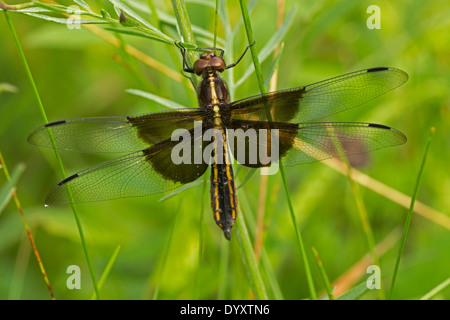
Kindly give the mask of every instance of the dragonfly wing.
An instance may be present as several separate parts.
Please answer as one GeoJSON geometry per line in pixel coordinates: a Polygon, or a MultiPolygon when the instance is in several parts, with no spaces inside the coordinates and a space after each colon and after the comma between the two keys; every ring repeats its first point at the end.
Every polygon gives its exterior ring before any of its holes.
{"type": "Polygon", "coordinates": [[[356,107],[400,86],[407,81],[408,76],[404,71],[393,68],[373,68],[354,72],[306,86],[254,96],[231,103],[232,119],[268,121],[267,112],[270,112],[271,120],[277,122],[291,122],[298,123],[316,120],[356,107]]]}
{"type": "Polygon", "coordinates": [[[197,108],[185,109],[151,113],[140,115],[121,117],[102,117],[82,118],[56,121],[40,127],[30,134],[28,141],[34,145],[53,148],[53,145],[49,135],[50,130],[52,134],[57,148],[63,150],[92,153],[99,152],[131,152],[144,149],[156,143],[170,138],[175,129],[184,129],[189,130],[194,127],[194,121],[202,121],[205,116],[205,111],[197,108]]]}
{"type": "MultiPolygon", "coordinates": [[[[324,122],[292,124],[288,123],[265,122],[257,121],[241,121],[236,122],[236,127],[244,127],[248,129],[255,129],[253,137],[248,131],[236,130],[234,143],[230,145],[232,153],[239,163],[249,167],[261,167],[268,166],[281,158],[285,166],[295,165],[313,162],[336,157],[365,153],[386,147],[404,144],[407,139],[403,133],[393,128],[379,124],[346,122],[324,122]],[[253,157],[256,153],[257,160],[253,157]],[[263,128],[266,132],[263,135],[263,128]]],[[[229,138],[229,142],[233,140],[229,138]]]]}
{"type": "Polygon", "coordinates": [[[399,145],[406,143],[407,139],[405,135],[400,131],[390,127],[382,125],[369,123],[335,122],[325,122],[321,123],[313,123],[299,124],[299,129],[292,146],[286,153],[283,159],[283,164],[288,166],[318,161],[331,158],[365,153],[387,147],[399,145]]]}
{"type": "Polygon", "coordinates": [[[178,150],[183,147],[190,149],[194,148],[194,142],[200,138],[179,141],[165,140],[143,150],[125,155],[109,161],[104,162],[68,177],[55,186],[46,199],[46,205],[56,205],[72,203],[101,201],[121,198],[143,196],[166,191],[179,187],[184,184],[194,181],[206,171],[208,164],[203,162],[197,163],[190,161],[181,162],[173,160],[180,155],[172,153],[178,145],[178,150]],[[71,196],[68,194],[69,188],[71,196]]]}

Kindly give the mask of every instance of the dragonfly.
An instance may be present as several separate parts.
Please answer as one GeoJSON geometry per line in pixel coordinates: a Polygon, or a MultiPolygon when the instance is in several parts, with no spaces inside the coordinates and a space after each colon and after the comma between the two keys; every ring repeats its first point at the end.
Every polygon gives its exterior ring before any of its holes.
{"type": "Polygon", "coordinates": [[[99,201],[142,196],[169,191],[198,179],[210,168],[210,189],[213,218],[227,240],[231,240],[231,231],[238,214],[238,200],[232,164],[234,160],[245,167],[256,168],[270,167],[281,161],[284,166],[298,165],[331,158],[363,153],[391,146],[404,144],[407,140],[406,136],[398,130],[382,124],[354,122],[326,122],[324,118],[359,106],[404,84],[408,79],[407,73],[399,69],[390,67],[378,67],[356,71],[312,84],[289,89],[260,94],[231,102],[227,84],[218,74],[237,65],[251,45],[247,47],[236,63],[227,65],[223,57],[224,50],[217,48],[199,48],[200,56],[191,67],[186,58],[186,48],[178,45],[183,58],[183,71],[202,78],[196,89],[199,107],[178,109],[126,116],[76,118],[51,122],[36,129],[27,137],[30,143],[38,146],[85,153],[123,153],[123,155],[96,165],[69,176],[57,184],[48,194],[45,201],[46,206],[99,201]],[[247,132],[255,133],[255,140],[247,132]],[[259,153],[267,156],[253,157],[259,153]]]}

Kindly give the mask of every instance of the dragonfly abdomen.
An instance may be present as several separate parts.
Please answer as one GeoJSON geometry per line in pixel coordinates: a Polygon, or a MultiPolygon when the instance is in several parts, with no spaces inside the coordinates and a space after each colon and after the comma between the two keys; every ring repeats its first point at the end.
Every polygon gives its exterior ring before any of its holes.
{"type": "Polygon", "coordinates": [[[214,160],[211,166],[211,203],[214,219],[219,227],[223,230],[226,239],[230,241],[231,235],[231,229],[233,226],[237,216],[237,200],[236,189],[234,181],[233,169],[229,160],[229,156],[226,144],[226,133],[222,129],[223,149],[221,157],[215,148],[214,160]]]}

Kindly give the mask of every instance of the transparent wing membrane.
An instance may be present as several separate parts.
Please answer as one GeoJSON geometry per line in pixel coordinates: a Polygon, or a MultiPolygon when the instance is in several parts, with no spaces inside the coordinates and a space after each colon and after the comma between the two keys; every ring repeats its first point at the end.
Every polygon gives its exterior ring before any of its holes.
{"type": "Polygon", "coordinates": [[[352,108],[356,107],[400,86],[407,81],[408,76],[404,71],[393,68],[373,68],[347,74],[306,86],[273,92],[244,99],[231,103],[233,119],[260,121],[267,121],[266,111],[269,111],[273,122],[286,121],[298,123],[317,120],[352,108]]]}
{"type": "Polygon", "coordinates": [[[135,151],[144,149],[156,143],[164,140],[170,138],[174,130],[182,128],[188,130],[192,129],[194,125],[194,121],[200,121],[204,119],[205,113],[202,109],[184,109],[180,111],[171,111],[150,113],[141,115],[125,117],[97,117],[72,119],[53,122],[38,128],[30,134],[28,141],[32,144],[39,146],[53,148],[49,135],[49,130],[51,130],[58,149],[81,152],[92,153],[98,153],[117,152],[122,153],[135,151]]]}
{"type": "Polygon", "coordinates": [[[170,190],[198,179],[206,170],[209,164],[174,164],[171,160],[172,149],[178,141],[167,140],[146,149],[116,158],[99,164],[68,177],[53,188],[46,198],[46,205],[56,205],[67,204],[71,202],[66,188],[69,188],[73,198],[73,203],[101,201],[129,197],[143,196],[170,190]]]}

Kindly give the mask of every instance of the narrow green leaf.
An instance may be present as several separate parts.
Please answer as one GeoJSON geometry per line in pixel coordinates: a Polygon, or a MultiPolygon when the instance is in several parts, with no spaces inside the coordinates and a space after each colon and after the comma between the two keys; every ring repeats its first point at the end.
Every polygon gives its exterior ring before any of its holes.
{"type": "Polygon", "coordinates": [[[270,82],[273,75],[275,71],[278,67],[279,63],[280,62],[284,47],[284,42],[282,42],[279,47],[279,51],[277,55],[273,61],[270,69],[266,77],[266,79],[264,83],[264,85],[267,89],[270,85],[270,82]]]}
{"type": "Polygon", "coordinates": [[[152,297],[152,300],[157,300],[159,296],[159,291],[160,285],[162,281],[167,260],[170,249],[172,243],[174,231],[180,210],[182,202],[182,198],[180,198],[178,207],[174,218],[168,234],[165,243],[164,247],[159,258],[160,262],[160,266],[157,271],[154,289],[152,297]]]}
{"type": "Polygon", "coordinates": [[[15,13],[24,13],[22,14],[29,13],[48,13],[52,12],[52,11],[45,8],[37,7],[26,7],[28,8],[19,9],[12,11],[15,13]]]}
{"type": "Polygon", "coordinates": [[[447,287],[450,286],[450,278],[447,278],[447,279],[438,285],[422,297],[421,296],[420,300],[429,300],[432,298],[447,287]]]}
{"type": "Polygon", "coordinates": [[[16,93],[20,90],[17,87],[11,84],[7,83],[3,82],[5,83],[0,83],[0,93],[5,92],[16,93]]]}
{"type": "MultiPolygon", "coordinates": [[[[204,43],[202,46],[210,46],[214,38],[214,34],[208,30],[194,24],[191,24],[191,28],[197,42],[204,43]]],[[[173,16],[162,10],[156,9],[156,14],[160,23],[161,24],[165,24],[169,26],[178,27],[177,23],[177,19],[173,16]]],[[[132,10],[141,12],[146,15],[153,14],[152,10],[150,10],[146,4],[142,2],[132,1],[127,3],[132,10]]],[[[217,37],[217,42],[221,48],[226,41],[221,37],[217,37]]]]}
{"type": "MultiPolygon", "coordinates": [[[[102,274],[98,283],[98,287],[100,291],[101,290],[110,272],[110,271],[116,260],[119,252],[120,250],[120,245],[118,245],[114,251],[107,264],[103,273],[102,274]]],[[[94,292],[91,298],[91,300],[93,300],[97,299],[96,293],[94,292]]]]}
{"type": "Polygon", "coordinates": [[[25,13],[26,15],[52,22],[54,22],[62,24],[111,24],[111,21],[100,20],[94,19],[83,19],[65,18],[61,18],[34,13],[25,13]]]}
{"type": "MultiPolygon", "coordinates": [[[[317,294],[315,290],[314,283],[312,277],[308,260],[299,228],[298,228],[292,203],[291,198],[287,184],[284,168],[281,161],[279,164],[279,168],[285,192],[292,223],[296,233],[297,241],[304,267],[311,298],[313,300],[317,299],[317,294]]],[[[240,0],[240,5],[246,31],[248,43],[252,44],[255,42],[251,25],[247,6],[245,0],[240,0]]],[[[255,45],[250,47],[257,80],[260,91],[263,95],[266,91],[265,88],[259,60],[256,52],[255,45]]],[[[270,113],[266,110],[267,119],[270,121],[271,117],[270,113]]]]}
{"type": "MultiPolygon", "coordinates": [[[[257,168],[251,168],[247,174],[244,178],[242,182],[237,186],[237,189],[241,188],[246,182],[250,180],[250,179],[254,174],[256,172],[257,168]]],[[[237,176],[237,173],[236,174],[237,176]]]]}
{"type": "Polygon", "coordinates": [[[355,300],[362,296],[365,292],[369,290],[367,286],[366,282],[364,282],[357,285],[348,291],[337,298],[336,300],[355,300]]]}
{"type": "Polygon", "coordinates": [[[241,213],[240,217],[236,221],[237,232],[236,234],[241,252],[244,259],[244,264],[247,270],[250,280],[251,285],[256,299],[261,300],[268,300],[266,289],[255,257],[247,228],[245,222],[244,216],[242,213],[241,207],[239,210],[241,213]]]}
{"type": "MultiPolygon", "coordinates": [[[[260,254],[260,262],[259,267],[261,275],[263,280],[266,285],[267,293],[270,299],[284,300],[283,295],[278,282],[277,278],[273,269],[269,258],[264,247],[262,247],[260,254]]],[[[250,230],[251,238],[255,238],[254,237],[256,230],[256,219],[255,215],[252,211],[253,209],[249,203],[245,190],[246,189],[242,189],[239,193],[239,200],[240,206],[245,213],[245,220],[249,230],[250,230]]]]}
{"type": "Polygon", "coordinates": [[[327,275],[321,259],[316,249],[314,247],[312,248],[316,261],[317,265],[318,265],[321,276],[327,293],[327,295],[330,300],[334,300],[334,298],[329,280],[328,276],[327,275]]]}
{"type": "Polygon", "coordinates": [[[166,38],[167,42],[172,42],[171,39],[164,34],[147,21],[144,19],[137,13],[131,9],[128,5],[123,2],[119,0],[108,0],[116,7],[122,9],[127,16],[131,17],[141,24],[143,26],[151,30],[155,33],[159,34],[162,38],[166,38]]]}
{"type": "MultiPolygon", "coordinates": [[[[282,25],[275,33],[271,38],[263,47],[258,54],[258,59],[260,63],[265,61],[280,43],[283,39],[292,26],[296,12],[296,6],[295,9],[291,11],[284,21],[282,25]]],[[[249,66],[244,73],[236,83],[236,87],[242,85],[248,78],[250,76],[254,74],[254,70],[253,67],[249,66]]],[[[269,79],[271,77],[266,77],[269,79]]]]}
{"type": "MultiPolygon", "coordinates": [[[[28,79],[35,97],[42,117],[45,123],[48,123],[48,119],[38,90],[27,61],[23,50],[13,24],[9,16],[8,11],[3,11],[9,28],[11,32],[28,79]]],[[[81,242],[85,255],[94,288],[98,298],[100,296],[99,293],[96,279],[93,267],[88,250],[86,241],[84,236],[84,232],[81,223],[75,204],[71,200],[71,206],[77,226],[81,242]]],[[[64,167],[51,131],[48,127],[49,135],[62,177],[65,178],[67,177],[64,167]]],[[[70,199],[72,200],[72,195],[69,188],[67,186],[66,188],[70,199]]]]}
{"type": "MultiPolygon", "coordinates": [[[[196,44],[196,41],[192,30],[192,26],[189,17],[184,0],[172,0],[172,5],[175,15],[177,23],[177,27],[182,41],[187,43],[196,44]]],[[[196,59],[193,51],[187,51],[186,56],[187,61],[191,65],[196,59]]],[[[191,75],[191,80],[194,86],[197,87],[197,80],[198,82],[197,76],[191,75]]]]}
{"type": "Polygon", "coordinates": [[[67,7],[62,5],[56,4],[47,3],[39,1],[33,1],[33,4],[39,7],[48,9],[49,10],[56,13],[60,13],[65,14],[70,13],[68,12],[72,10],[67,7]]]}
{"type": "Polygon", "coordinates": [[[11,175],[11,179],[5,183],[1,189],[0,190],[0,214],[1,214],[3,210],[9,202],[12,197],[14,190],[15,192],[15,187],[20,177],[24,171],[26,166],[22,163],[19,163],[13,170],[11,175]]]}
{"type": "Polygon", "coordinates": [[[174,40],[166,36],[162,37],[158,33],[154,33],[150,31],[146,31],[144,32],[141,28],[139,31],[134,29],[129,29],[125,28],[121,29],[122,28],[116,28],[108,27],[104,29],[115,32],[130,35],[137,36],[149,39],[154,40],[165,43],[172,44],[174,43],[174,40]]]}
{"type": "Polygon", "coordinates": [[[171,198],[180,193],[184,192],[184,191],[197,186],[203,184],[203,180],[197,179],[199,180],[194,181],[191,183],[189,183],[177,189],[163,197],[159,199],[160,202],[171,198]]]}
{"type": "Polygon", "coordinates": [[[429,148],[435,131],[435,127],[432,127],[429,134],[424,153],[422,159],[420,167],[416,180],[416,185],[415,183],[413,194],[411,198],[410,206],[408,214],[406,219],[401,241],[401,244],[397,256],[392,278],[391,283],[389,294],[389,298],[393,297],[392,296],[400,261],[406,242],[407,235],[412,217],[415,202],[418,192],[420,183],[423,173],[428,153],[429,148]]]}
{"type": "Polygon", "coordinates": [[[83,0],[74,0],[75,3],[82,7],[87,11],[93,13],[93,12],[88,4],[83,0]]]}
{"type": "Polygon", "coordinates": [[[102,17],[106,19],[112,19],[112,18],[108,12],[109,11],[107,11],[103,9],[102,8],[100,12],[102,16],[102,17]]]}
{"type": "Polygon", "coordinates": [[[157,102],[157,103],[172,109],[176,109],[185,108],[185,106],[179,104],[171,100],[166,99],[148,92],[145,92],[138,89],[127,89],[126,92],[151,100],[157,102]]]}

